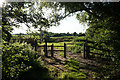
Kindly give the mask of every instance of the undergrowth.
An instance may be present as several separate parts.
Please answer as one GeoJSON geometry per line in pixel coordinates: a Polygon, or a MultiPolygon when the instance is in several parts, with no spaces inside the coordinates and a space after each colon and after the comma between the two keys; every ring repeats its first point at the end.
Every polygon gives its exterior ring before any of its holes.
{"type": "Polygon", "coordinates": [[[63,75],[62,78],[70,80],[75,80],[78,79],[76,80],[81,79],[86,79],[87,77],[85,72],[80,71],[80,68],[84,67],[82,66],[81,66],[79,62],[73,59],[68,60],[64,61],[67,62],[65,64],[65,68],[69,70],[71,72],[63,72],[62,75],[63,75]]]}

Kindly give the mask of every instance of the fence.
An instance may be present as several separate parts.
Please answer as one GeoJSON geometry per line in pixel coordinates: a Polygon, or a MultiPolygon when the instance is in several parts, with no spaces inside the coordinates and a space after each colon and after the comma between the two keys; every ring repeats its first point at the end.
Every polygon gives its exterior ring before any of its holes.
{"type": "Polygon", "coordinates": [[[64,43],[64,46],[54,46],[54,44],[53,44],[49,46],[47,45],[47,41],[45,41],[45,45],[44,45],[39,46],[37,43],[37,41],[41,39],[34,40],[35,39],[21,39],[17,40],[17,39],[13,39],[10,41],[15,42],[16,40],[20,42],[22,43],[23,41],[29,43],[34,47],[35,47],[35,51],[37,51],[38,47],[44,47],[45,56],[47,57],[48,55],[48,51],[51,51],[51,57],[54,57],[54,51],[64,51],[64,58],[66,58],[66,43],[64,43]],[[54,50],[54,47],[64,47],[64,50],[54,50]],[[51,47],[51,50],[47,50],[47,47],[51,47]]]}
{"type": "Polygon", "coordinates": [[[81,40],[84,41],[83,48],[83,57],[86,58],[90,58],[90,54],[95,55],[99,55],[100,57],[104,56],[108,57],[112,57],[114,56],[110,56],[110,52],[110,50],[108,49],[103,49],[97,48],[93,46],[89,46],[88,43],[90,43],[94,44],[95,42],[90,41],[86,40],[81,40]],[[102,51],[107,52],[109,53],[108,55],[104,54],[97,53],[93,52],[91,52],[91,49],[94,49],[102,51]]]}
{"type": "MultiPolygon", "coordinates": [[[[35,51],[37,51],[38,47],[44,47],[45,56],[47,57],[48,55],[48,51],[51,51],[51,57],[54,57],[54,51],[64,51],[64,56],[66,59],[66,45],[64,42],[64,46],[54,46],[54,44],[53,44],[49,46],[47,45],[47,41],[45,41],[45,45],[38,46],[40,45],[37,44],[37,40],[31,40],[32,42],[33,43],[29,42],[35,47],[35,51]],[[54,47],[64,47],[64,50],[54,50],[54,47]],[[47,47],[51,47],[51,50],[48,50],[47,47]]],[[[92,43],[93,44],[97,42],[89,41],[87,39],[85,40],[80,40],[78,41],[83,41],[84,42],[83,47],[83,57],[86,58],[90,58],[90,54],[95,55],[99,55],[101,58],[101,56],[105,56],[105,54],[101,54],[93,52],[91,52],[91,48],[98,50],[105,51],[103,52],[108,52],[110,55],[110,50],[108,49],[99,49],[93,46],[89,46],[88,43],[92,43]]],[[[108,55],[105,57],[114,57],[109,55],[108,55]]],[[[20,39],[26,41],[28,40],[26,39],[20,39]]]]}
{"type": "Polygon", "coordinates": [[[45,56],[47,57],[48,55],[48,51],[51,51],[51,57],[54,57],[54,51],[64,51],[64,58],[66,58],[66,43],[64,43],[64,46],[54,46],[54,44],[53,44],[49,46],[47,45],[47,41],[45,41],[45,45],[38,46],[37,41],[36,39],[35,42],[35,49],[37,52],[37,48],[40,47],[44,47],[45,56]],[[54,47],[64,47],[64,50],[54,50],[54,47]],[[47,47],[51,47],[51,50],[48,50],[47,47]]]}

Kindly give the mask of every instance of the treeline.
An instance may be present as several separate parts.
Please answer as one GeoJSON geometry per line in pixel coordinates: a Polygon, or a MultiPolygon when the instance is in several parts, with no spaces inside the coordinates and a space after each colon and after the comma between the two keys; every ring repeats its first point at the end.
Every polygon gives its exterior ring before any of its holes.
{"type": "MultiPolygon", "coordinates": [[[[51,37],[57,37],[70,36],[85,36],[85,34],[83,33],[75,33],[77,32],[72,33],[66,32],[68,33],[56,33],[44,31],[42,33],[42,36],[46,36],[44,35],[51,37]]],[[[41,35],[41,33],[31,33],[27,34],[21,33],[17,33],[19,34],[13,34],[16,35],[37,35],[37,36],[41,35]]]]}
{"type": "Polygon", "coordinates": [[[70,32],[66,33],[56,33],[48,32],[48,35],[50,35],[50,37],[56,37],[69,36],[85,36],[85,34],[83,33],[79,33],[73,32],[75,33],[68,33],[70,32]]]}

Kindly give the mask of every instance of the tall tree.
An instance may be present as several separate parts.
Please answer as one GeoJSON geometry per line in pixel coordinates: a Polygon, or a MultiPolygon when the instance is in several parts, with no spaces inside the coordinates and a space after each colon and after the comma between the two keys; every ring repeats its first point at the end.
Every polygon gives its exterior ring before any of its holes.
{"type": "Polygon", "coordinates": [[[120,35],[120,24],[119,26],[120,20],[120,13],[119,15],[120,2],[113,2],[115,3],[107,2],[103,2],[87,3],[89,2],[82,3],[76,2],[72,3],[74,2],[64,3],[55,2],[51,3],[41,3],[46,5],[50,8],[54,10],[55,13],[55,11],[57,12],[52,15],[58,16],[54,18],[58,18],[60,19],[55,20],[59,22],[61,20],[69,16],[76,15],[76,17],[79,21],[81,23],[87,23],[89,27],[89,28],[86,33],[88,38],[94,39],[94,40],[99,42],[100,43],[104,42],[104,45],[110,49],[111,50],[115,52],[113,53],[119,54],[120,40],[119,33],[120,35]]]}
{"type": "Polygon", "coordinates": [[[26,12],[21,9],[25,8],[25,4],[27,3],[23,3],[11,2],[13,3],[8,3],[8,5],[7,5],[3,8],[2,9],[2,31],[3,39],[7,41],[9,41],[11,36],[10,32],[12,32],[13,28],[13,26],[19,27],[19,23],[22,23],[27,21],[26,18],[27,18],[27,14],[25,13],[26,12]]]}
{"type": "Polygon", "coordinates": [[[20,26],[21,28],[20,23],[24,23],[28,28],[35,27],[33,28],[38,28],[41,32],[45,27],[45,29],[49,27],[50,26],[49,22],[45,16],[44,16],[42,7],[39,5],[40,6],[36,6],[37,4],[37,2],[12,2],[8,3],[3,9],[2,7],[2,30],[3,38],[5,41],[9,41],[11,36],[12,36],[11,33],[13,29],[13,25],[14,26],[19,28],[20,26]]]}

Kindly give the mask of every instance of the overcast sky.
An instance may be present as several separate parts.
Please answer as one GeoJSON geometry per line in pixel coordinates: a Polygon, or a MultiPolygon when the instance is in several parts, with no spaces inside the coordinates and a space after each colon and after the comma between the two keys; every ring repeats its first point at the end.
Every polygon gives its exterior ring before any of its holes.
{"type": "MultiPolygon", "coordinates": [[[[77,19],[76,20],[75,16],[71,16],[73,17],[68,17],[61,21],[59,26],[53,27],[52,27],[49,29],[48,30],[49,32],[60,33],[67,33],[67,32],[71,33],[75,32],[80,33],[80,32],[84,33],[88,27],[85,25],[81,25],[77,19]]],[[[14,29],[13,33],[26,33],[27,27],[26,28],[24,24],[23,27],[19,28],[14,28],[14,29]]],[[[33,27],[32,30],[34,30],[33,27]]]]}
{"type": "MultiPolygon", "coordinates": [[[[84,33],[88,27],[86,26],[88,25],[81,25],[78,20],[77,21],[75,14],[74,16],[65,18],[65,19],[61,21],[59,26],[53,27],[52,27],[49,29],[48,30],[49,32],[60,33],[67,33],[67,32],[71,33],[75,32],[80,33],[84,33]]],[[[26,31],[28,28],[23,24],[22,23],[22,27],[18,28],[14,28],[13,33],[12,31],[13,34],[20,33],[26,33],[26,31]]],[[[1,5],[1,3],[5,0],[1,0],[0,3],[0,7],[1,5]]],[[[51,11],[46,11],[45,9],[45,12],[49,12],[51,11]]],[[[30,30],[35,30],[33,28],[30,30]]]]}

